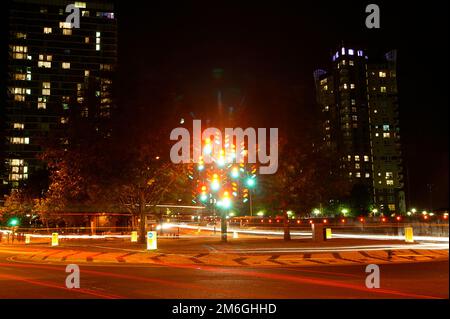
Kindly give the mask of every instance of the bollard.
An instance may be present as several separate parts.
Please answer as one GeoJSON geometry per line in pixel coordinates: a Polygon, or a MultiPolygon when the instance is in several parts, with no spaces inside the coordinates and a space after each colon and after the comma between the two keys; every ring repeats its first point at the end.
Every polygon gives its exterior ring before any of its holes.
{"type": "Polygon", "coordinates": [[[149,231],[147,234],[147,250],[153,250],[157,249],[157,235],[156,231],[149,231]]]}
{"type": "Polygon", "coordinates": [[[404,228],[405,238],[405,242],[408,243],[414,243],[413,234],[413,228],[411,227],[406,227],[404,228]]]}
{"type": "Polygon", "coordinates": [[[51,246],[58,246],[59,244],[58,237],[58,233],[52,233],[51,246]]]}
{"type": "Polygon", "coordinates": [[[312,232],[312,237],[313,241],[318,242],[323,242],[325,238],[325,236],[323,226],[322,224],[311,224],[312,232]]]}

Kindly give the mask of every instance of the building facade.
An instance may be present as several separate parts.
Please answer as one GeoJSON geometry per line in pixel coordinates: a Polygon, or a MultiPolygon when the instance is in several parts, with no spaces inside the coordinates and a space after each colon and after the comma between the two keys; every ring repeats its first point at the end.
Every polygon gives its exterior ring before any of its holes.
{"type": "Polygon", "coordinates": [[[117,61],[117,25],[113,5],[107,1],[77,2],[58,0],[11,0],[8,16],[8,40],[7,75],[6,87],[7,93],[2,123],[4,140],[2,183],[10,189],[16,188],[44,165],[38,158],[50,140],[55,140],[63,147],[68,144],[68,130],[72,117],[77,116],[97,122],[101,132],[108,135],[108,128],[104,125],[110,118],[115,105],[112,92],[113,84],[113,76],[117,61]],[[76,18],[65,21],[71,13],[79,14],[79,26],[76,25],[76,18]],[[73,3],[75,9],[66,11],[66,6],[73,3]]]}
{"type": "Polygon", "coordinates": [[[406,211],[403,178],[402,157],[400,143],[396,63],[397,59],[396,51],[391,51],[385,54],[382,59],[369,59],[368,54],[364,50],[342,47],[333,55],[330,71],[316,70],[314,74],[316,89],[317,102],[320,108],[323,137],[323,147],[335,154],[340,163],[341,177],[353,185],[364,185],[372,195],[374,208],[381,212],[402,213],[406,211]]]}

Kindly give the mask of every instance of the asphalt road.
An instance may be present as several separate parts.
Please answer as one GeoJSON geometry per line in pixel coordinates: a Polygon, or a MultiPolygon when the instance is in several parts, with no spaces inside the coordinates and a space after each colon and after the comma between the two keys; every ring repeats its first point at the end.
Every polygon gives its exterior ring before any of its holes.
{"type": "Polygon", "coordinates": [[[449,298],[448,277],[449,268],[448,261],[438,262],[392,264],[380,265],[381,288],[366,289],[365,284],[366,274],[364,265],[350,266],[287,267],[257,268],[234,268],[203,266],[157,266],[105,265],[80,264],[81,277],[79,289],[66,289],[65,284],[65,265],[20,263],[10,259],[8,254],[0,252],[0,298],[281,298],[285,299],[296,298],[449,298]]]}

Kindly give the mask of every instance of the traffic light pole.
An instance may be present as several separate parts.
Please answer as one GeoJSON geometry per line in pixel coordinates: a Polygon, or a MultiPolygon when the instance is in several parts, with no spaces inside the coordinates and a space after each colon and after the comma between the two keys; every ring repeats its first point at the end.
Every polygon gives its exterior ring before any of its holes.
{"type": "Polygon", "coordinates": [[[226,215],[227,215],[226,211],[223,211],[221,215],[221,241],[223,242],[227,242],[227,224],[226,215]]]}

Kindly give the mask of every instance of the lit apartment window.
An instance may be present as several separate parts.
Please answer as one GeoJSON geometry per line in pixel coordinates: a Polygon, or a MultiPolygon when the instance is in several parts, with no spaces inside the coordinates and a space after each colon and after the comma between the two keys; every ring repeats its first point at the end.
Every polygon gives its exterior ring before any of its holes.
{"type": "Polygon", "coordinates": [[[354,61],[352,60],[350,60],[349,63],[350,66],[354,66],[354,61]]]}
{"type": "Polygon", "coordinates": [[[29,137],[10,137],[10,143],[13,144],[29,144],[29,137]]]}
{"type": "Polygon", "coordinates": [[[353,121],[357,121],[358,118],[357,115],[352,115],[352,119],[353,121]]]}
{"type": "Polygon", "coordinates": [[[357,53],[358,56],[363,56],[363,51],[362,50],[358,50],[357,53]]]}
{"type": "Polygon", "coordinates": [[[360,159],[359,155],[355,155],[355,161],[360,161],[360,159]]]}
{"type": "Polygon", "coordinates": [[[15,35],[15,38],[20,39],[26,39],[26,35],[25,33],[17,32],[13,35],[15,35]]]}
{"type": "Polygon", "coordinates": [[[65,29],[64,27],[63,31],[63,35],[72,35],[72,29],[65,29]]]}
{"type": "Polygon", "coordinates": [[[355,163],[355,169],[360,169],[360,164],[359,163],[355,163]]]}
{"type": "Polygon", "coordinates": [[[386,133],[385,131],[383,134],[383,138],[390,138],[390,133],[388,132],[386,133]]]}
{"type": "Polygon", "coordinates": [[[375,133],[375,137],[379,137],[379,133],[375,133]]]}
{"type": "Polygon", "coordinates": [[[387,90],[385,86],[381,86],[380,88],[380,92],[382,93],[386,93],[387,91],[387,90]]]}
{"type": "Polygon", "coordinates": [[[96,32],[96,51],[99,51],[100,49],[101,36],[101,32],[96,32]]]}
{"type": "Polygon", "coordinates": [[[44,27],[44,31],[43,29],[44,34],[48,34],[52,33],[52,28],[48,27],[44,27]]]}
{"type": "Polygon", "coordinates": [[[325,91],[328,90],[328,86],[326,85],[324,85],[323,88],[325,91]]]}
{"type": "Polygon", "coordinates": [[[394,181],[392,180],[386,180],[386,185],[391,186],[395,185],[394,184],[394,181]]]}
{"type": "Polygon", "coordinates": [[[90,16],[90,12],[86,10],[82,10],[82,16],[85,17],[89,17],[90,16]]]}
{"type": "Polygon", "coordinates": [[[344,89],[347,89],[348,87],[349,86],[345,83],[343,86],[344,89]]]}
{"type": "Polygon", "coordinates": [[[89,43],[90,42],[90,38],[89,37],[85,37],[85,43],[89,43]]]}
{"type": "Polygon", "coordinates": [[[351,99],[351,105],[355,105],[356,104],[356,100],[355,99],[351,99]]]}
{"type": "Polygon", "coordinates": [[[26,59],[27,57],[27,47],[25,46],[18,46],[14,45],[13,47],[12,45],[13,59],[26,59]]]}
{"type": "Polygon", "coordinates": [[[349,177],[352,177],[352,172],[347,173],[349,174],[349,177]]]}
{"type": "Polygon", "coordinates": [[[75,2],[75,4],[74,4],[76,8],[86,8],[86,3],[84,2],[75,2]]]}
{"type": "Polygon", "coordinates": [[[361,176],[361,173],[360,172],[356,172],[355,176],[358,178],[362,177],[361,176]]]}
{"type": "Polygon", "coordinates": [[[342,66],[343,64],[345,66],[346,64],[346,60],[343,60],[342,62],[342,66]]]}
{"type": "Polygon", "coordinates": [[[393,172],[386,172],[386,179],[392,179],[393,177],[393,172]]]}
{"type": "Polygon", "coordinates": [[[68,118],[66,117],[61,117],[60,122],[62,123],[60,124],[64,124],[68,123],[68,118]]]}
{"type": "Polygon", "coordinates": [[[388,209],[391,211],[395,211],[396,209],[396,208],[395,204],[388,204],[388,209]]]}
{"type": "Polygon", "coordinates": [[[389,125],[383,125],[383,131],[389,131],[390,127],[389,125]]]}
{"type": "Polygon", "coordinates": [[[365,155],[364,156],[364,161],[367,162],[369,161],[369,156],[365,155]]]}
{"type": "Polygon", "coordinates": [[[49,68],[51,68],[52,55],[48,55],[40,54],[39,56],[38,67],[49,68]]]}
{"type": "Polygon", "coordinates": [[[351,160],[351,155],[348,155],[347,158],[350,163],[351,160]]]}
{"type": "Polygon", "coordinates": [[[13,127],[14,129],[23,130],[24,128],[24,124],[22,123],[13,123],[13,127]]]}
{"type": "Polygon", "coordinates": [[[38,109],[46,109],[46,107],[47,97],[38,97],[38,109]]]}
{"type": "Polygon", "coordinates": [[[89,76],[90,72],[89,70],[85,70],[84,72],[84,76],[87,77],[89,76]]]}
{"type": "Polygon", "coordinates": [[[370,176],[370,174],[369,173],[365,173],[365,178],[369,178],[370,176]]]}
{"type": "Polygon", "coordinates": [[[355,89],[355,84],[351,84],[350,87],[351,89],[355,89]]]}
{"type": "Polygon", "coordinates": [[[341,50],[341,54],[344,55],[345,55],[345,48],[342,48],[341,50]]]}
{"type": "Polygon", "coordinates": [[[381,78],[385,78],[386,76],[386,72],[380,71],[379,72],[379,77],[381,78]]]}
{"type": "Polygon", "coordinates": [[[16,73],[15,72],[14,79],[17,80],[25,80],[26,78],[26,74],[16,73]]]}
{"type": "Polygon", "coordinates": [[[322,85],[327,83],[327,78],[323,79],[320,81],[321,86],[322,85]]]}
{"type": "Polygon", "coordinates": [[[25,101],[25,95],[16,94],[14,97],[15,102],[16,101],[21,102],[25,101]]]}
{"type": "Polygon", "coordinates": [[[70,69],[71,65],[69,62],[62,62],[62,68],[65,69],[70,69]]]}
{"type": "Polygon", "coordinates": [[[59,28],[64,29],[70,29],[72,26],[70,22],[59,22],[59,28]]]}
{"type": "Polygon", "coordinates": [[[353,49],[349,49],[348,52],[349,55],[354,55],[354,50],[353,49]]]}

